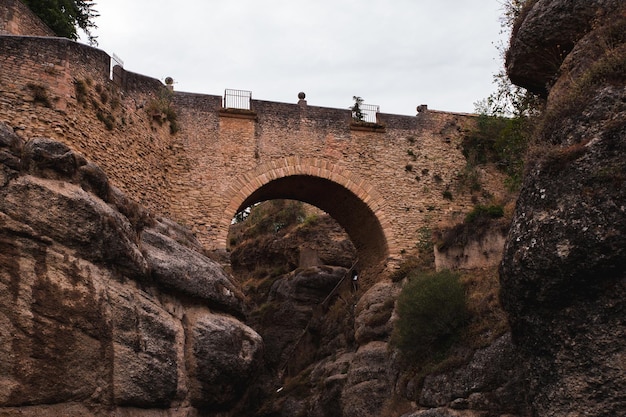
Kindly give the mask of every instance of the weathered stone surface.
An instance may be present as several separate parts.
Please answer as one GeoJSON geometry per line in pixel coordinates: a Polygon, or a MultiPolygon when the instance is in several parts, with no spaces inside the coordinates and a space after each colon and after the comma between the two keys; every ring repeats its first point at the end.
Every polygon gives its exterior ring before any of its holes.
{"type": "Polygon", "coordinates": [[[342,393],[343,417],[374,416],[379,414],[386,400],[390,397],[393,387],[393,370],[389,365],[392,361],[387,343],[376,341],[359,347],[348,372],[348,379],[342,393]]]}
{"type": "Polygon", "coordinates": [[[187,364],[191,378],[190,385],[190,399],[192,404],[200,408],[209,407],[223,407],[229,405],[241,396],[245,388],[261,362],[263,347],[263,342],[261,338],[255,331],[233,318],[228,316],[214,314],[204,309],[193,309],[188,311],[186,316],[188,337],[187,356],[187,364]]]}
{"type": "Polygon", "coordinates": [[[622,414],[626,408],[626,367],[626,331],[624,325],[626,306],[626,126],[626,75],[616,67],[596,66],[623,61],[626,56],[624,29],[625,3],[615,1],[571,2],[545,0],[536,3],[533,20],[529,16],[522,24],[512,44],[510,56],[518,55],[522,67],[531,68],[542,60],[537,37],[549,29],[556,33],[566,32],[573,46],[559,74],[554,68],[552,75],[559,77],[548,97],[547,110],[561,116],[544,125],[538,136],[552,146],[530,163],[518,201],[500,269],[503,305],[510,315],[513,340],[526,359],[529,388],[528,398],[537,416],[567,415],[613,416],[622,414]],[[581,86],[585,87],[583,98],[571,94],[581,86]],[[577,26],[566,22],[587,22],[577,26]],[[606,27],[617,29],[613,34],[606,27]],[[603,70],[608,76],[599,77],[603,70]]]}
{"type": "Polygon", "coordinates": [[[21,162],[20,157],[23,145],[23,141],[4,123],[0,123],[0,187],[6,185],[10,179],[15,178],[21,168],[21,162]]]}
{"type": "Polygon", "coordinates": [[[139,250],[142,243],[137,233],[150,223],[148,213],[113,187],[107,188],[108,180],[100,169],[53,142],[41,140],[29,147],[30,160],[21,174],[17,171],[0,184],[0,416],[98,416],[111,415],[131,417],[164,416],[199,416],[198,410],[188,404],[215,404],[234,403],[244,394],[246,382],[258,364],[263,349],[260,336],[233,317],[214,313],[198,306],[203,302],[223,313],[234,309],[241,315],[241,301],[224,298],[223,287],[205,285],[210,281],[235,290],[226,273],[198,251],[199,246],[189,233],[164,218],[145,234],[149,264],[139,250]],[[185,303],[194,285],[201,285],[192,308],[185,303]],[[150,280],[149,267],[155,270],[154,276],[167,277],[168,281],[150,280]],[[184,330],[185,317],[194,317],[192,327],[184,330]],[[170,287],[178,288],[185,297],[167,293],[170,287]],[[71,170],[71,159],[79,160],[77,172],[71,170]],[[202,277],[191,276],[190,272],[202,271],[202,277]],[[108,198],[106,203],[98,195],[108,198]]]}
{"type": "Polygon", "coordinates": [[[500,227],[489,231],[483,236],[471,240],[462,246],[457,246],[446,248],[438,248],[435,244],[434,253],[436,270],[465,270],[479,268],[497,267],[501,260],[505,240],[508,227],[500,227]]]}
{"type": "Polygon", "coordinates": [[[391,334],[393,327],[392,316],[395,301],[401,290],[400,285],[392,282],[379,282],[373,286],[360,298],[355,310],[355,338],[357,342],[362,345],[375,340],[387,340],[391,334]]]}
{"type": "Polygon", "coordinates": [[[346,273],[346,268],[325,266],[315,266],[301,270],[297,270],[293,276],[289,275],[282,279],[276,281],[270,293],[270,301],[288,300],[294,302],[314,305],[323,301],[344,276],[346,273]]]}
{"type": "Polygon", "coordinates": [[[313,402],[314,406],[310,413],[311,417],[323,417],[335,414],[343,408],[341,397],[343,389],[348,379],[348,371],[354,358],[354,352],[337,352],[336,356],[326,358],[320,361],[314,366],[310,377],[311,383],[320,388],[317,397],[315,397],[313,402]]]}
{"type": "Polygon", "coordinates": [[[113,361],[112,365],[113,395],[116,404],[127,406],[152,407],[167,407],[176,398],[178,387],[178,367],[184,367],[184,363],[179,363],[179,349],[184,343],[184,333],[181,322],[173,317],[151,297],[141,292],[115,284],[106,289],[110,312],[113,361]]]}
{"type": "Polygon", "coordinates": [[[173,289],[190,296],[199,298],[224,311],[230,311],[237,314],[243,314],[243,297],[239,290],[232,284],[223,269],[216,263],[200,253],[182,245],[173,239],[160,233],[152,228],[144,230],[141,234],[141,244],[143,253],[148,263],[153,279],[158,283],[166,288],[173,289]]]}
{"type": "MultiPolygon", "coordinates": [[[[412,413],[403,415],[402,417],[481,417],[485,415],[479,412],[467,411],[459,411],[450,409],[448,408],[443,407],[439,408],[436,408],[414,412],[412,413]]],[[[499,417],[506,417],[506,415],[502,415],[499,417]]]]}
{"type": "Polygon", "coordinates": [[[299,269],[276,280],[270,290],[265,310],[259,318],[258,328],[265,341],[266,350],[265,355],[267,363],[277,366],[292,361],[292,370],[296,373],[308,365],[315,355],[313,351],[295,353],[293,349],[300,347],[306,350],[306,346],[319,345],[320,315],[328,305],[328,299],[326,306],[320,306],[340,281],[346,272],[343,267],[317,266],[304,269],[299,269]],[[298,358],[297,363],[293,363],[294,358],[298,358]]]}
{"type": "MultiPolygon", "coordinates": [[[[348,268],[353,264],[356,255],[356,251],[352,243],[341,227],[329,215],[322,215],[315,221],[314,226],[301,227],[294,230],[287,239],[279,239],[275,236],[267,236],[263,238],[251,239],[238,244],[231,253],[231,261],[235,269],[251,270],[259,267],[259,262],[267,263],[267,268],[282,268],[286,267],[291,270],[300,267],[304,268],[321,264],[337,266],[348,268]],[[314,262],[310,265],[301,265],[302,255],[308,253],[320,262],[314,262]],[[325,234],[315,233],[321,228],[327,230],[325,234]]],[[[235,230],[247,226],[243,224],[235,227],[235,230]]],[[[279,236],[284,232],[280,229],[279,236]]]]}
{"type": "Polygon", "coordinates": [[[0,148],[8,148],[12,153],[20,154],[23,146],[23,142],[21,138],[7,125],[3,123],[0,123],[0,148]]]}
{"type": "Polygon", "coordinates": [[[144,275],[147,271],[147,264],[137,245],[137,236],[127,218],[101,200],[86,192],[78,186],[68,183],[26,175],[12,181],[0,191],[0,210],[19,222],[27,224],[40,234],[45,235],[64,245],[77,251],[86,259],[114,267],[130,275],[144,275]]]}
{"type": "Polygon", "coordinates": [[[538,0],[512,35],[509,51],[507,51],[506,62],[507,72],[512,82],[536,93],[546,95],[550,87],[555,81],[555,75],[564,59],[574,47],[577,41],[588,31],[597,20],[598,16],[616,9],[621,4],[620,0],[538,0]]]}
{"type": "Polygon", "coordinates": [[[2,213],[0,221],[0,320],[3,326],[0,335],[1,364],[0,403],[5,406],[15,406],[25,404],[46,404],[69,401],[84,401],[105,394],[98,391],[107,375],[106,345],[110,328],[99,308],[100,297],[89,277],[89,270],[67,250],[39,236],[29,227],[15,222],[2,213]]]}
{"type": "Polygon", "coordinates": [[[101,168],[95,164],[91,163],[87,163],[78,168],[79,183],[84,190],[93,193],[101,199],[107,201],[109,194],[109,184],[107,176],[101,168]]]}
{"type": "Polygon", "coordinates": [[[170,409],[147,409],[128,407],[112,407],[105,410],[99,409],[92,406],[79,403],[67,403],[63,404],[17,407],[12,407],[0,408],[0,417],[40,417],[44,416],[49,417],[101,417],[105,416],[122,417],[201,417],[197,410],[191,407],[178,407],[170,409]]]}
{"type": "Polygon", "coordinates": [[[524,395],[525,387],[522,369],[517,362],[518,353],[512,344],[510,334],[506,334],[489,346],[474,353],[468,364],[445,373],[430,375],[425,378],[419,400],[420,405],[428,407],[439,407],[448,406],[454,408],[470,409],[497,413],[508,412],[523,415],[528,411],[524,409],[525,400],[524,395]]]}
{"type": "Polygon", "coordinates": [[[78,167],[77,160],[74,152],[66,145],[60,142],[45,138],[36,138],[26,142],[22,155],[22,168],[27,172],[40,177],[53,179],[70,178],[75,174],[78,167]]]}

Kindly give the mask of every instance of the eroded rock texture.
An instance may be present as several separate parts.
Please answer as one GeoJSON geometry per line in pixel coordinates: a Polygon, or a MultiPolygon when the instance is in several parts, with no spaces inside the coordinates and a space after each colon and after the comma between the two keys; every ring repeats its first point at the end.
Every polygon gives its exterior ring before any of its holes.
{"type": "Polygon", "coordinates": [[[501,264],[502,302],[509,313],[514,341],[523,351],[527,360],[530,387],[529,398],[538,416],[623,416],[626,405],[626,173],[626,6],[623,1],[584,1],[540,0],[530,10],[514,35],[508,57],[508,70],[512,80],[534,91],[547,94],[548,99],[545,119],[538,134],[541,155],[530,161],[501,264]],[[551,53],[549,62],[544,53],[559,47],[559,54],[551,53]]]}
{"type": "Polygon", "coordinates": [[[191,234],[168,220],[156,219],[109,184],[105,174],[64,145],[47,139],[35,139],[23,143],[7,125],[0,124],[0,414],[7,416],[177,415],[192,416],[227,407],[240,398],[261,360],[263,344],[259,335],[239,320],[244,314],[242,297],[220,266],[203,255],[199,244],[191,234]]]}

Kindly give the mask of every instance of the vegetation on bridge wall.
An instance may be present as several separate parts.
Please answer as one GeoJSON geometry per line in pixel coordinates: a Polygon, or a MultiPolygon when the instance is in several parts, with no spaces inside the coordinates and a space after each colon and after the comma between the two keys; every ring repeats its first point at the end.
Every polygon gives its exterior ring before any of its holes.
{"type": "Polygon", "coordinates": [[[108,174],[114,185],[122,189],[134,199],[157,213],[168,215],[169,189],[169,177],[187,163],[176,154],[176,144],[169,132],[169,125],[160,127],[147,112],[147,105],[156,98],[165,87],[158,80],[118,69],[115,80],[110,79],[110,57],[103,51],[65,39],[10,36],[0,36],[0,60],[2,64],[0,75],[0,119],[13,127],[22,138],[27,140],[36,137],[50,137],[65,143],[102,167],[108,174]]]}

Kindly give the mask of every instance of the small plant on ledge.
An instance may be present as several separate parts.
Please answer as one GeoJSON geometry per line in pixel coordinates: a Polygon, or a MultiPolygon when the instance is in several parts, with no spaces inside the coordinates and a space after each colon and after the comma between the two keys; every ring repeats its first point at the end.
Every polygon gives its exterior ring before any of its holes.
{"type": "Polygon", "coordinates": [[[151,100],[146,107],[147,114],[161,126],[165,121],[169,122],[170,132],[171,134],[175,134],[179,129],[178,119],[176,111],[172,103],[172,93],[165,88],[160,92],[159,96],[151,100]]]}
{"type": "Polygon", "coordinates": [[[363,110],[363,98],[357,96],[353,96],[354,105],[348,108],[352,111],[352,120],[349,127],[353,130],[369,131],[376,132],[383,132],[385,129],[385,125],[377,122],[370,122],[366,121],[366,114],[363,110]]]}
{"type": "Polygon", "coordinates": [[[352,112],[352,117],[354,121],[359,122],[363,122],[365,116],[362,111],[361,107],[363,103],[364,99],[358,96],[353,96],[354,104],[351,108],[352,112]]]}

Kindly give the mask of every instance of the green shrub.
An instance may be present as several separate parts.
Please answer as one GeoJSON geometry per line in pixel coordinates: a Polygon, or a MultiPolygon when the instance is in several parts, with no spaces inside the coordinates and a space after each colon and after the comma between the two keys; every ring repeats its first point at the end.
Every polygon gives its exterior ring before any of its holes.
{"type": "Polygon", "coordinates": [[[103,112],[102,110],[98,110],[96,113],[96,117],[103,123],[107,129],[108,130],[113,130],[115,126],[115,119],[113,115],[107,112],[107,113],[103,112]]]}
{"type": "Polygon", "coordinates": [[[391,278],[393,282],[398,282],[408,276],[413,270],[417,269],[420,265],[419,258],[411,256],[406,259],[399,265],[398,269],[391,274],[391,278]]]}
{"type": "Polygon", "coordinates": [[[408,282],[403,288],[397,302],[398,319],[395,325],[392,342],[403,354],[407,359],[413,362],[422,362],[434,356],[442,357],[450,346],[459,338],[461,331],[468,319],[465,290],[460,281],[458,274],[447,271],[411,274],[408,282]]]}
{"type": "Polygon", "coordinates": [[[303,227],[313,227],[317,225],[320,221],[320,220],[319,216],[315,213],[314,213],[307,215],[305,219],[303,221],[303,227]]]}
{"type": "MultiPolygon", "coordinates": [[[[478,117],[477,128],[466,135],[462,142],[462,152],[467,160],[466,172],[470,172],[477,166],[492,163],[502,172],[508,175],[507,187],[513,191],[519,188],[523,171],[525,155],[531,133],[530,127],[527,119],[519,117],[512,118],[491,116],[483,114],[478,117]]],[[[475,192],[474,187],[470,189],[475,192]]]]}
{"type": "Polygon", "coordinates": [[[160,92],[159,96],[153,99],[147,104],[146,108],[147,114],[161,125],[166,121],[169,122],[170,133],[174,134],[178,132],[180,128],[178,121],[178,116],[176,111],[172,102],[173,94],[165,88],[160,92]]]}
{"type": "Polygon", "coordinates": [[[492,205],[488,206],[480,205],[476,205],[474,209],[467,214],[465,218],[465,223],[478,223],[487,220],[493,219],[500,218],[504,216],[504,211],[503,206],[499,205],[492,205]]]}

